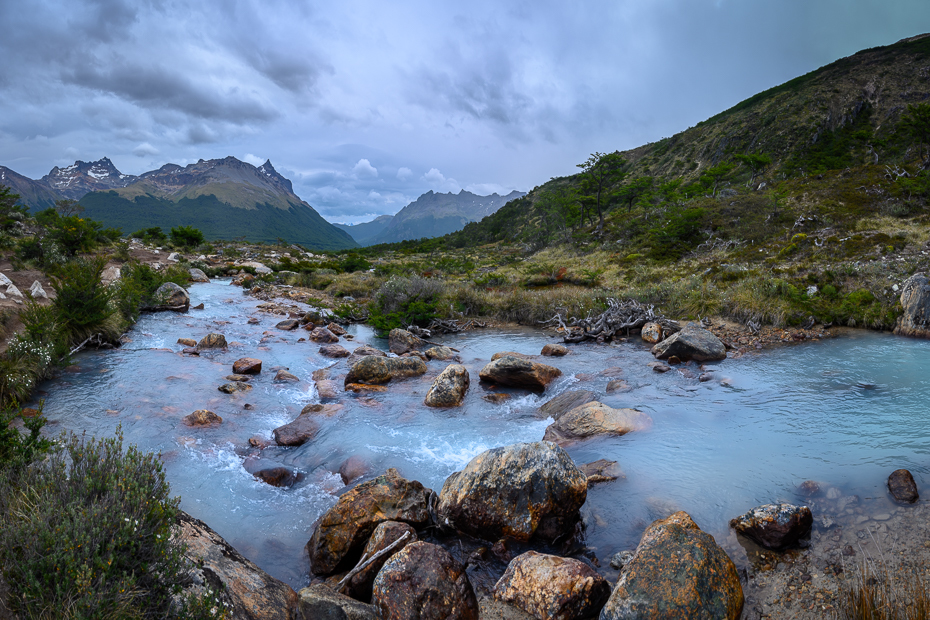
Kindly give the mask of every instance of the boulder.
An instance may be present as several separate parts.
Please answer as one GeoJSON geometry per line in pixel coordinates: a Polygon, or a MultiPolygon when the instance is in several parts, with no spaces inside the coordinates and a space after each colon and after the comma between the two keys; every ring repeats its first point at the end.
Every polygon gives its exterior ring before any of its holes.
{"type": "Polygon", "coordinates": [[[309,404],[302,408],[300,415],[308,415],[313,414],[317,416],[332,417],[339,413],[344,409],[344,405],[337,403],[330,403],[326,404],[309,404]]]}
{"type": "Polygon", "coordinates": [[[425,356],[430,360],[446,361],[455,359],[458,357],[455,351],[448,347],[442,346],[433,346],[424,351],[425,356]]]}
{"type": "Polygon", "coordinates": [[[49,297],[39,281],[35,280],[31,286],[29,292],[33,299],[46,299],[49,297]]]}
{"type": "Polygon", "coordinates": [[[426,363],[417,357],[404,357],[402,358],[386,358],[388,365],[390,374],[392,379],[403,378],[424,375],[427,370],[426,363]]]}
{"type": "Polygon", "coordinates": [[[155,311],[188,311],[190,304],[190,298],[186,290],[180,286],[172,282],[166,282],[159,287],[155,292],[149,305],[145,309],[155,311]]]}
{"type": "MultiPolygon", "coordinates": [[[[385,352],[368,345],[361,345],[351,352],[354,358],[360,358],[366,356],[388,357],[385,352]]],[[[353,361],[354,360],[350,360],[350,366],[353,361]]]]}
{"type": "Polygon", "coordinates": [[[418,482],[405,480],[395,469],[390,469],[384,474],[357,486],[341,496],[334,506],[317,521],[311,538],[307,545],[312,572],[317,575],[327,575],[341,568],[350,569],[358,559],[365,544],[379,523],[387,521],[400,521],[419,528],[429,524],[429,498],[431,491],[418,482]]]}
{"type": "Polygon", "coordinates": [[[320,399],[329,400],[339,399],[339,392],[338,385],[335,381],[324,379],[316,381],[317,392],[320,399]]]}
{"type": "Polygon", "coordinates": [[[429,346],[427,342],[418,337],[406,330],[395,328],[390,331],[388,336],[389,346],[389,350],[396,355],[401,355],[406,352],[424,349],[429,346]]]}
{"type": "Polygon", "coordinates": [[[277,466],[268,468],[260,469],[251,473],[254,477],[274,487],[285,488],[289,487],[303,479],[302,474],[284,466],[277,466]]]}
{"type": "Polygon", "coordinates": [[[247,383],[238,381],[228,383],[224,384],[218,387],[218,390],[225,393],[230,394],[252,390],[252,386],[247,383]]]}
{"type": "Polygon", "coordinates": [[[344,484],[348,485],[349,483],[366,474],[370,469],[370,463],[360,456],[354,455],[344,461],[340,466],[338,472],[344,484]]]}
{"type": "Polygon", "coordinates": [[[580,466],[580,470],[584,473],[587,478],[587,483],[588,487],[596,483],[610,481],[626,477],[617,462],[603,459],[597,460],[580,466]]]}
{"type": "Polygon", "coordinates": [[[217,425],[223,422],[222,418],[212,411],[206,410],[197,410],[182,419],[185,424],[189,426],[202,426],[217,425]]]}
{"type": "Polygon", "coordinates": [[[541,351],[541,355],[546,356],[550,356],[559,357],[564,356],[568,354],[568,348],[561,344],[545,344],[541,351]]]}
{"type": "Polygon", "coordinates": [[[372,603],[380,612],[382,620],[478,620],[478,603],[464,567],[439,545],[417,541],[392,556],[377,575],[373,586],[372,603]]]}
{"type": "Polygon", "coordinates": [[[333,343],[338,342],[339,338],[326,328],[324,327],[316,327],[311,331],[309,336],[310,340],[320,343],[333,343]]]}
{"type": "Polygon", "coordinates": [[[342,336],[346,335],[347,331],[342,327],[334,322],[330,322],[326,327],[330,332],[337,336],[342,336]]]}
{"type": "Polygon", "coordinates": [[[916,273],[904,282],[900,298],[900,302],[904,312],[899,318],[894,330],[895,334],[913,337],[930,338],[930,280],[922,273],[916,273]]]}
{"type": "Polygon", "coordinates": [[[596,396],[594,392],[586,390],[570,390],[558,395],[539,407],[539,412],[542,417],[550,417],[556,420],[569,411],[577,407],[595,400],[596,396]]]}
{"type": "Polygon", "coordinates": [[[469,373],[464,366],[457,364],[451,364],[438,375],[427,392],[424,402],[427,406],[436,407],[453,407],[461,405],[470,384],[469,373]]]}
{"type": "Polygon", "coordinates": [[[299,382],[300,380],[297,376],[283,369],[279,369],[274,378],[274,382],[299,382]]]}
{"type": "Polygon", "coordinates": [[[209,277],[200,269],[196,268],[190,268],[189,271],[190,275],[190,279],[194,282],[203,283],[210,283],[209,277]]]}
{"type": "Polygon", "coordinates": [[[563,415],[545,430],[544,440],[564,445],[593,436],[609,435],[620,436],[629,432],[650,429],[653,421],[649,415],[638,410],[629,408],[615,409],[593,400],[570,411],[563,415]]]}
{"type": "Polygon", "coordinates": [[[490,382],[542,392],[556,378],[562,374],[560,370],[554,367],[511,356],[503,356],[489,363],[479,372],[479,376],[482,381],[490,382]]]}
{"type": "Polygon", "coordinates": [[[235,374],[230,374],[225,377],[228,381],[239,382],[249,382],[253,377],[249,375],[235,374]]]}
{"type": "Polygon", "coordinates": [[[491,361],[494,361],[503,357],[517,357],[515,358],[530,360],[532,356],[516,352],[508,351],[503,351],[492,354],[491,361]]]}
{"type": "Polygon", "coordinates": [[[427,369],[426,364],[421,360],[415,357],[401,358],[392,358],[373,356],[366,356],[361,358],[351,367],[344,380],[344,386],[351,383],[370,384],[383,384],[395,379],[423,375],[427,369]]]}
{"type": "Polygon", "coordinates": [[[248,620],[293,620],[297,612],[297,595],[290,586],[269,575],[243,556],[203,522],[181,511],[175,532],[179,542],[187,545],[186,555],[193,567],[193,585],[188,587],[189,592],[202,593],[208,588],[215,592],[224,606],[229,618],[248,620]]]}
{"type": "MultiPolygon", "coordinates": [[[[103,284],[108,286],[121,278],[121,269],[115,266],[111,266],[106,268],[105,268],[101,274],[101,281],[103,284]]],[[[0,284],[5,284],[4,282],[0,282],[0,284]]]]}
{"type": "Polygon", "coordinates": [[[889,490],[894,498],[898,501],[908,503],[912,503],[919,499],[919,493],[914,479],[911,473],[906,469],[898,469],[890,475],[887,482],[889,490]]]}
{"type": "Polygon", "coordinates": [[[348,392],[361,393],[379,393],[387,391],[387,387],[383,385],[360,383],[349,383],[344,385],[344,390],[348,392]]]}
{"type": "Polygon", "coordinates": [[[317,583],[300,590],[298,604],[301,620],[380,620],[377,610],[374,606],[366,604],[344,595],[335,592],[325,584],[317,583]]]}
{"type": "Polygon", "coordinates": [[[286,319],[276,324],[276,329],[287,331],[291,331],[297,329],[299,326],[299,321],[295,319],[286,319]]]}
{"type": "Polygon", "coordinates": [[[621,379],[611,379],[608,383],[605,389],[605,393],[622,392],[627,392],[633,389],[627,382],[621,379]]]}
{"type": "Polygon", "coordinates": [[[454,473],[447,478],[439,495],[437,513],[440,524],[485,540],[497,540],[506,536],[526,542],[535,536],[545,540],[551,540],[573,532],[579,517],[579,510],[585,500],[587,489],[586,477],[562,448],[549,442],[533,442],[495,448],[484,452],[472,459],[462,471],[454,473]]]}
{"type": "Polygon", "coordinates": [[[691,322],[683,329],[655,345],[652,349],[653,355],[659,359],[667,359],[673,356],[685,361],[691,360],[704,361],[722,360],[726,358],[726,348],[722,341],[709,331],[700,326],[697,322],[691,322]]]}
{"type": "Polygon", "coordinates": [[[345,358],[350,356],[350,352],[342,346],[338,344],[328,344],[320,346],[319,350],[319,354],[325,357],[332,358],[345,358]]]}
{"type": "Polygon", "coordinates": [[[742,612],[744,598],[736,568],[723,549],[719,547],[712,536],[700,530],[687,513],[677,512],[665,519],[653,522],[645,531],[632,559],[624,565],[614,590],[600,614],[599,620],[624,620],[654,618],[677,619],[683,620],[697,618],[737,620],[742,612]]]}
{"type": "Polygon", "coordinates": [[[278,445],[285,446],[299,446],[305,443],[314,437],[319,432],[320,428],[319,422],[315,420],[313,415],[309,413],[301,413],[296,419],[289,423],[276,428],[272,432],[275,441],[278,445]]]}
{"type": "Polygon", "coordinates": [[[497,598],[513,605],[537,618],[552,620],[571,620],[594,617],[604,605],[611,593],[611,586],[607,581],[585,563],[579,560],[529,551],[512,559],[503,575],[494,587],[494,593],[497,598]]]}
{"type": "Polygon", "coordinates": [[[662,328],[658,323],[652,322],[647,322],[641,329],[641,339],[648,343],[655,344],[661,341],[663,337],[663,332],[662,328]]]}
{"type": "Polygon", "coordinates": [[[178,338],[177,343],[185,346],[186,347],[196,347],[197,341],[193,339],[187,338],[178,338]]]}
{"type": "Polygon", "coordinates": [[[346,584],[345,592],[356,599],[367,602],[371,600],[373,583],[378,572],[391,557],[408,545],[417,541],[416,531],[409,524],[393,521],[386,521],[377,526],[368,541],[363,551],[362,558],[369,558],[386,548],[404,535],[408,535],[406,539],[390,552],[380,557],[371,564],[351,578],[346,584]]]}
{"type": "Polygon", "coordinates": [[[730,526],[734,528],[737,533],[751,539],[763,547],[774,550],[780,550],[796,546],[801,538],[809,535],[813,521],[812,513],[808,507],[781,503],[782,504],[770,504],[759,506],[730,521],[730,526]]]}
{"type": "Polygon", "coordinates": [[[253,375],[261,373],[262,361],[254,358],[241,358],[234,362],[232,369],[234,374],[253,375]]]}
{"type": "Polygon", "coordinates": [[[228,347],[227,342],[223,334],[215,333],[210,333],[201,339],[196,345],[197,349],[224,349],[228,347]]]}

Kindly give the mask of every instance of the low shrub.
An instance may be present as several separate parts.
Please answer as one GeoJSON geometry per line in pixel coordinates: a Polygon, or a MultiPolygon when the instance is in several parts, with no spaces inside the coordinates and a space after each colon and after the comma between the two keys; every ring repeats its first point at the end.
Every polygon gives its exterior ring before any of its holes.
{"type": "Polygon", "coordinates": [[[71,435],[42,461],[13,473],[8,467],[0,471],[0,509],[5,516],[5,525],[0,531],[0,563],[8,592],[7,604],[21,617],[40,618],[65,617],[85,619],[110,618],[219,618],[208,611],[220,609],[215,600],[188,599],[182,607],[172,603],[173,596],[179,595],[189,570],[182,545],[170,536],[178,514],[178,499],[170,497],[169,488],[157,456],[140,452],[132,445],[124,452],[120,430],[115,438],[99,440],[71,435]]]}
{"type": "Polygon", "coordinates": [[[67,334],[68,340],[72,344],[80,342],[93,334],[101,334],[106,340],[112,340],[119,336],[120,324],[112,320],[117,308],[110,303],[114,297],[114,290],[101,282],[101,275],[106,265],[106,257],[99,256],[92,258],[81,258],[70,261],[59,267],[50,277],[56,296],[52,303],[61,329],[67,334]]]}
{"type": "Polygon", "coordinates": [[[394,328],[407,326],[412,324],[425,325],[438,316],[438,301],[443,289],[443,282],[419,277],[392,277],[380,286],[369,306],[370,315],[369,323],[378,330],[387,331],[394,328]]]}
{"type": "Polygon", "coordinates": [[[178,246],[188,248],[198,246],[204,243],[204,236],[201,231],[191,226],[179,226],[171,229],[170,234],[172,243],[178,246]]]}

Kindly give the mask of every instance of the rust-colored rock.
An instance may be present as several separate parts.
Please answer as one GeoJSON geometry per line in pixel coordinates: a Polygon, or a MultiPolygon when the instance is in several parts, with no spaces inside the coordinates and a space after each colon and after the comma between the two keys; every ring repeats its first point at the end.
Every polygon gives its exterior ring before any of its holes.
{"type": "Polygon", "coordinates": [[[812,514],[808,506],[796,506],[789,504],[767,504],[752,509],[746,513],[730,521],[730,526],[734,528],[736,532],[753,540],[760,545],[769,549],[780,550],[796,546],[801,538],[809,535],[813,522],[812,514]]]}
{"type": "Polygon", "coordinates": [[[568,348],[561,344],[545,344],[541,351],[541,355],[546,356],[560,357],[568,354],[568,348]]]}
{"type": "Polygon", "coordinates": [[[596,400],[596,394],[588,390],[570,390],[558,395],[539,407],[539,413],[542,418],[550,417],[557,421],[561,416],[575,408],[585,404],[596,400]]]}
{"type": "Polygon", "coordinates": [[[418,482],[405,480],[395,469],[389,469],[385,474],[357,486],[341,496],[335,505],[320,518],[307,545],[312,572],[317,575],[327,575],[341,568],[351,568],[359,558],[365,544],[378,524],[387,521],[401,521],[418,528],[425,526],[429,520],[428,502],[431,491],[418,482]]]}
{"type": "Polygon", "coordinates": [[[197,410],[182,419],[185,424],[189,426],[204,426],[217,425],[223,422],[222,418],[212,411],[206,410],[197,410]]]}
{"type": "Polygon", "coordinates": [[[177,343],[185,346],[186,347],[196,347],[197,341],[193,339],[187,338],[178,338],[177,343]]]}
{"type": "Polygon", "coordinates": [[[334,322],[330,322],[326,327],[332,333],[337,336],[343,336],[347,333],[345,329],[339,325],[334,322]]]}
{"type": "Polygon", "coordinates": [[[215,333],[210,333],[202,338],[196,345],[196,349],[222,349],[227,348],[227,342],[223,334],[215,333]]]}
{"type": "Polygon", "coordinates": [[[607,581],[586,564],[578,560],[528,551],[512,560],[494,588],[494,593],[496,597],[519,608],[537,618],[548,620],[571,620],[594,617],[604,605],[611,593],[611,587],[607,581]]]}
{"type": "Polygon", "coordinates": [[[441,525],[487,540],[496,540],[505,537],[526,541],[536,536],[547,541],[572,533],[579,518],[579,510],[586,498],[587,486],[586,478],[563,449],[549,442],[519,443],[489,450],[473,458],[462,471],[454,473],[447,478],[439,495],[437,514],[441,525]]]}
{"type": "Polygon", "coordinates": [[[367,602],[371,601],[373,583],[379,571],[390,558],[409,544],[417,541],[416,531],[409,524],[393,521],[388,521],[379,524],[374,530],[363,551],[362,557],[370,557],[389,546],[404,535],[408,534],[408,538],[391,552],[381,557],[353,577],[346,585],[346,593],[358,600],[367,602]]]}
{"type": "Polygon", "coordinates": [[[451,364],[437,376],[427,393],[424,402],[427,406],[436,407],[454,407],[462,404],[470,383],[468,371],[464,366],[457,364],[451,364]]]}
{"type": "Polygon", "coordinates": [[[297,595],[291,587],[269,575],[243,556],[203,522],[181,511],[179,515],[179,520],[176,532],[179,541],[187,546],[186,556],[190,559],[200,585],[190,586],[189,591],[201,593],[206,586],[214,591],[228,613],[228,617],[245,620],[293,620],[297,612],[297,595]]]}
{"type": "Polygon", "coordinates": [[[218,386],[219,391],[229,394],[234,394],[251,390],[253,386],[252,386],[247,383],[239,381],[235,381],[218,386]]]}
{"type": "Polygon", "coordinates": [[[339,338],[325,327],[316,327],[311,331],[309,336],[310,340],[320,343],[333,343],[338,342],[339,338]]]}
{"type": "Polygon", "coordinates": [[[227,381],[240,382],[249,382],[252,377],[248,375],[236,374],[231,374],[226,376],[227,381]]]}
{"type": "Polygon", "coordinates": [[[712,536],[700,530],[687,513],[677,512],[665,519],[653,522],[645,531],[632,559],[624,565],[612,594],[599,616],[599,620],[624,620],[661,618],[670,620],[713,619],[737,620],[742,612],[744,598],[736,568],[723,549],[719,547],[712,536]]]}
{"type": "Polygon", "coordinates": [[[656,344],[663,339],[663,331],[661,326],[658,323],[650,322],[643,325],[641,329],[641,339],[648,343],[656,344]]]}
{"type": "Polygon", "coordinates": [[[376,392],[386,392],[388,388],[383,385],[359,383],[349,383],[344,386],[345,391],[357,393],[376,392]]]}
{"type": "Polygon", "coordinates": [[[633,431],[642,431],[652,427],[652,418],[645,413],[634,409],[614,409],[595,400],[568,411],[546,429],[544,439],[563,445],[594,436],[611,435],[620,436],[633,431]]]}
{"type": "Polygon", "coordinates": [[[528,389],[532,391],[542,392],[556,378],[562,375],[560,370],[554,367],[511,356],[503,356],[489,363],[479,372],[479,376],[482,381],[497,383],[503,385],[528,389]]]}
{"type": "Polygon", "coordinates": [[[328,344],[320,346],[319,350],[319,354],[325,357],[332,358],[345,358],[350,356],[350,352],[342,346],[338,344],[328,344]]]}
{"type": "Polygon", "coordinates": [[[320,429],[319,423],[314,419],[313,412],[302,413],[296,419],[289,423],[276,428],[272,431],[275,441],[278,445],[285,446],[300,446],[316,436],[320,429]]]}
{"type": "Polygon", "coordinates": [[[372,604],[379,609],[382,620],[479,620],[477,600],[464,568],[444,548],[425,542],[414,542],[392,556],[377,575],[373,586],[372,604]]]}
{"type": "Polygon", "coordinates": [[[350,369],[345,378],[344,383],[346,385],[353,383],[376,384],[383,384],[389,382],[392,377],[388,362],[388,358],[372,355],[368,355],[360,358],[350,369]]]}
{"type": "Polygon", "coordinates": [[[390,331],[388,336],[389,346],[389,350],[396,355],[401,355],[410,351],[421,350],[426,348],[430,345],[425,341],[404,329],[395,328],[390,331]]]}
{"type": "Polygon", "coordinates": [[[894,498],[898,501],[909,503],[916,502],[919,497],[918,490],[914,479],[911,473],[906,469],[898,469],[890,475],[887,482],[889,490],[894,498]]]}
{"type": "Polygon", "coordinates": [[[252,375],[259,374],[262,368],[262,361],[254,358],[241,358],[234,363],[232,369],[234,374],[252,375]]]}

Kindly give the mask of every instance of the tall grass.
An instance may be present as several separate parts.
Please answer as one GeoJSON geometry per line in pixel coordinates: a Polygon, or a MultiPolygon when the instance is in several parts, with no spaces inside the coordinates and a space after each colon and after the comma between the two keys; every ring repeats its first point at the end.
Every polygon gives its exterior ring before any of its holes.
{"type": "MultiPolygon", "coordinates": [[[[908,570],[885,558],[880,551],[878,557],[867,556],[852,572],[839,591],[835,615],[836,620],[930,620],[930,591],[926,582],[921,578],[916,569],[908,570]]],[[[894,558],[894,548],[890,555],[894,558]]]]}

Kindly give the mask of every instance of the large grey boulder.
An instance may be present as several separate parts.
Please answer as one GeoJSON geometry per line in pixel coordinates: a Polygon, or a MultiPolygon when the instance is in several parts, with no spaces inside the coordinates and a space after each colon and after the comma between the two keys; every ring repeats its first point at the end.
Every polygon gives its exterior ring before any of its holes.
{"type": "Polygon", "coordinates": [[[901,292],[900,301],[904,312],[899,318],[894,331],[895,334],[913,337],[930,338],[930,280],[922,273],[916,273],[905,281],[901,292]]]}
{"type": "Polygon", "coordinates": [[[586,499],[587,487],[586,477],[562,448],[550,442],[517,443],[486,451],[473,458],[462,471],[454,473],[447,478],[440,493],[436,511],[440,524],[482,539],[494,541],[506,536],[526,542],[535,536],[550,541],[572,533],[579,518],[579,510],[586,499]]]}
{"type": "Polygon", "coordinates": [[[648,430],[652,425],[652,420],[649,415],[639,410],[627,408],[616,409],[605,405],[597,401],[592,401],[575,408],[561,416],[545,430],[544,440],[566,445],[589,437],[610,435],[620,436],[633,431],[648,430]]]}
{"type": "Polygon", "coordinates": [[[680,331],[660,342],[652,348],[652,352],[655,357],[663,360],[675,356],[684,361],[692,360],[699,361],[709,361],[722,360],[726,358],[726,348],[722,341],[712,333],[693,321],[680,331]]]}
{"type": "Polygon", "coordinates": [[[427,342],[406,330],[395,328],[390,331],[388,339],[389,341],[389,350],[393,353],[400,355],[407,352],[425,349],[430,346],[427,342]]]}
{"type": "Polygon", "coordinates": [[[152,311],[172,311],[185,312],[189,309],[190,303],[190,299],[186,290],[180,286],[172,282],[166,282],[159,287],[155,292],[150,303],[145,309],[152,311]]]}
{"type": "Polygon", "coordinates": [[[730,521],[730,525],[740,534],[753,540],[761,546],[773,550],[780,550],[797,546],[800,539],[810,534],[813,522],[811,510],[806,506],[799,506],[783,503],[761,505],[730,521]]]}
{"type": "Polygon", "coordinates": [[[437,376],[426,395],[424,402],[427,406],[436,407],[454,407],[462,404],[470,383],[469,373],[463,365],[457,364],[451,364],[437,376]]]}

